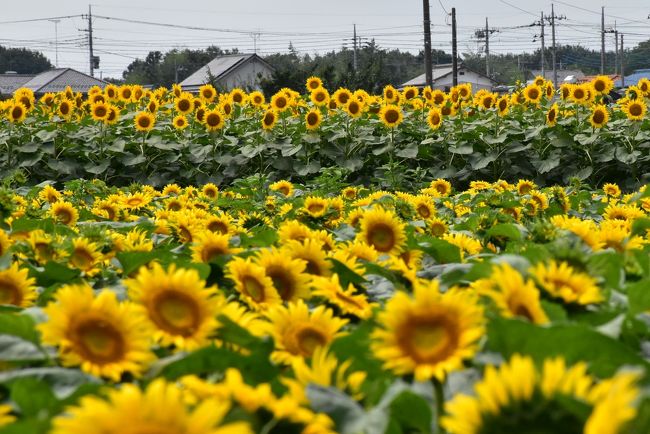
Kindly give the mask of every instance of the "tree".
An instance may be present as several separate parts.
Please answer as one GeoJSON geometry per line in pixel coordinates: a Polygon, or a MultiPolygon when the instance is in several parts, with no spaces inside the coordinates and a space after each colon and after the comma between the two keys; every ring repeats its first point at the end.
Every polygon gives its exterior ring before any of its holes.
{"type": "Polygon", "coordinates": [[[0,46],[0,74],[10,70],[20,74],[37,74],[55,68],[51,63],[42,53],[22,48],[9,48],[0,46]]]}

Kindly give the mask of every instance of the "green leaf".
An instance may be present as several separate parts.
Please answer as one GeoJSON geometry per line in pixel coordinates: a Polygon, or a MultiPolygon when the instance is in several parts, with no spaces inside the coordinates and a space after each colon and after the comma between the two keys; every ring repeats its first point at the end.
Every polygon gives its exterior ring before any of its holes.
{"type": "Polygon", "coordinates": [[[19,337],[25,340],[36,344],[39,343],[39,336],[36,330],[34,320],[30,316],[22,314],[17,314],[5,313],[0,315],[0,333],[19,337]]]}
{"type": "Polygon", "coordinates": [[[460,249],[456,246],[444,240],[432,237],[421,237],[419,242],[417,244],[419,249],[420,249],[432,257],[439,263],[443,264],[450,263],[461,263],[461,258],[460,249]]]}
{"type": "Polygon", "coordinates": [[[506,238],[510,240],[517,241],[521,241],[523,237],[522,233],[525,229],[521,227],[514,224],[506,223],[498,224],[490,228],[486,233],[486,237],[501,237],[506,238]]]}
{"type": "MultiPolygon", "coordinates": [[[[167,259],[171,254],[165,251],[159,251],[156,250],[148,252],[122,252],[115,254],[122,267],[124,275],[129,275],[140,268],[140,267],[149,263],[154,260],[167,259]]],[[[160,261],[163,262],[170,262],[168,261],[160,261]]]]}
{"type": "Polygon", "coordinates": [[[54,284],[61,283],[68,283],[76,279],[80,276],[80,270],[69,268],[66,266],[50,260],[40,272],[37,268],[32,268],[30,275],[36,278],[38,285],[45,287],[48,287],[54,284]]]}
{"type": "Polygon", "coordinates": [[[22,416],[33,417],[39,416],[43,411],[52,416],[60,410],[59,402],[48,385],[34,378],[21,378],[12,382],[10,394],[12,400],[19,408],[22,416]]]}
{"type": "Polygon", "coordinates": [[[588,271],[593,276],[600,276],[604,278],[606,286],[615,289],[620,289],[623,283],[625,278],[623,257],[617,252],[606,251],[604,252],[599,252],[591,256],[588,261],[588,271]]]}
{"type": "Polygon", "coordinates": [[[602,378],[611,377],[622,365],[635,365],[650,368],[650,364],[635,351],[628,346],[581,324],[562,324],[542,327],[517,319],[506,319],[497,317],[492,319],[488,326],[488,339],[487,346],[488,350],[501,353],[504,357],[508,358],[515,354],[531,355],[536,361],[541,362],[546,358],[560,356],[564,358],[568,363],[572,364],[582,361],[588,362],[591,372],[602,378]]]}
{"type": "Polygon", "coordinates": [[[413,430],[420,433],[430,433],[432,425],[433,417],[431,406],[424,398],[410,391],[404,391],[393,400],[390,406],[391,414],[391,418],[399,423],[404,432],[409,432],[413,430]]]}
{"type": "Polygon", "coordinates": [[[77,369],[70,369],[58,367],[46,367],[42,368],[26,368],[4,372],[0,372],[0,383],[5,384],[13,384],[13,382],[22,379],[31,379],[47,385],[58,398],[63,399],[67,399],[78,391],[79,387],[90,385],[99,385],[103,383],[96,377],[84,373],[77,369]]]}
{"type": "Polygon", "coordinates": [[[341,286],[346,289],[350,283],[355,285],[360,286],[366,283],[366,279],[362,276],[353,271],[343,263],[333,258],[327,258],[333,265],[333,270],[339,277],[341,286]]]}
{"type": "Polygon", "coordinates": [[[640,313],[650,311],[650,279],[646,279],[627,286],[626,290],[628,297],[629,312],[633,315],[636,315],[640,313]]]}

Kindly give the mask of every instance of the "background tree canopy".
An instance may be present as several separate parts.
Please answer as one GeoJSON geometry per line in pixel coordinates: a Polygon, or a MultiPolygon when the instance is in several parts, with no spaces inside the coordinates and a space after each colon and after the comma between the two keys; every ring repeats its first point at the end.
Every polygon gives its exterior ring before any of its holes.
{"type": "Polygon", "coordinates": [[[36,74],[53,68],[54,67],[46,57],[42,53],[22,48],[11,48],[0,46],[0,73],[4,73],[8,71],[13,71],[22,74],[36,74]]]}

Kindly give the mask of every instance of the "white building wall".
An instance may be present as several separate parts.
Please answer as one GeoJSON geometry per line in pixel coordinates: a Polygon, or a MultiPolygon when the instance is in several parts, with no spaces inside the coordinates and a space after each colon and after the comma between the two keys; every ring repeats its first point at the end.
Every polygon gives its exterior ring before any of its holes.
{"type": "MultiPolygon", "coordinates": [[[[488,78],[473,72],[460,69],[458,77],[458,84],[468,83],[472,83],[472,89],[474,92],[481,89],[491,90],[493,85],[492,81],[488,78]]],[[[435,80],[433,88],[448,91],[453,85],[453,78],[451,74],[448,75],[435,80]]]]}
{"type": "Polygon", "coordinates": [[[226,90],[231,90],[237,87],[247,90],[260,90],[260,78],[270,78],[272,72],[269,67],[256,59],[252,60],[239,67],[225,77],[219,80],[218,84],[226,90]]]}

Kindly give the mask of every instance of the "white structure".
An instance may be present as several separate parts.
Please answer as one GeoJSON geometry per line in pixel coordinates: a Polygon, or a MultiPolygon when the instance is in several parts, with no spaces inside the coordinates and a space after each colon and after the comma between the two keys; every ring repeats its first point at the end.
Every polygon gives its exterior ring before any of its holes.
{"type": "Polygon", "coordinates": [[[232,54],[217,57],[184,80],[180,83],[183,89],[192,92],[197,92],[201,86],[213,80],[215,85],[224,90],[230,90],[237,87],[247,90],[259,89],[261,79],[270,77],[273,72],[273,67],[256,54],[232,54]]]}
{"type": "MultiPolygon", "coordinates": [[[[470,70],[460,62],[458,65],[458,84],[471,83],[473,92],[482,89],[491,90],[496,84],[496,82],[483,74],[470,70]]],[[[433,66],[433,84],[432,88],[447,91],[453,86],[452,64],[442,64],[433,66]]],[[[400,90],[407,86],[414,86],[420,88],[426,87],[426,75],[422,74],[400,85],[400,90]]]]}

